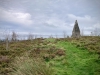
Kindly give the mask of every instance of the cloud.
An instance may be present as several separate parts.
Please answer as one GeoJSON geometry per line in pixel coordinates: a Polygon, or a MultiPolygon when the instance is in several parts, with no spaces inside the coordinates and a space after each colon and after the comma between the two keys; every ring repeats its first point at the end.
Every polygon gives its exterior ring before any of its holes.
{"type": "Polygon", "coordinates": [[[85,34],[90,34],[90,32],[94,30],[96,28],[100,29],[100,23],[97,21],[99,20],[97,20],[93,17],[89,16],[91,15],[78,16],[77,16],[73,14],[67,14],[67,17],[69,21],[70,26],[74,26],[74,24],[72,24],[76,21],[74,20],[78,20],[78,23],[81,30],[84,29],[85,34]]]}
{"type": "Polygon", "coordinates": [[[74,24],[74,23],[77,18],[78,22],[80,29],[84,29],[85,33],[83,34],[88,34],[95,28],[100,28],[100,23],[98,18],[100,18],[99,15],[99,8],[98,10],[97,6],[100,6],[99,1],[100,0],[95,1],[79,0],[75,1],[69,0],[36,0],[6,0],[0,0],[0,26],[12,29],[11,28],[17,31],[24,32],[31,32],[29,31],[36,33],[41,33],[39,34],[46,33],[50,34],[52,33],[56,33],[58,34],[63,32],[64,31],[68,32],[69,35],[70,33],[71,35],[74,24]]]}
{"type": "Polygon", "coordinates": [[[100,29],[100,22],[99,22],[95,24],[94,23],[94,28],[96,28],[100,29]]]}
{"type": "Polygon", "coordinates": [[[59,27],[67,25],[66,24],[63,20],[56,18],[51,18],[44,23],[48,23],[46,24],[54,27],[59,27]]]}
{"type": "Polygon", "coordinates": [[[22,25],[28,26],[32,24],[33,22],[31,18],[31,15],[29,13],[19,12],[15,12],[11,10],[6,10],[2,8],[0,8],[0,20],[8,22],[16,23],[22,25]]]}
{"type": "MultiPolygon", "coordinates": [[[[83,27],[88,27],[92,26],[98,22],[98,21],[95,20],[95,18],[90,16],[91,15],[78,16],[77,16],[73,14],[67,14],[68,19],[70,23],[72,23],[76,20],[78,20],[79,25],[83,27]]],[[[72,24],[71,25],[72,27],[72,24]]]]}
{"type": "Polygon", "coordinates": [[[68,19],[71,20],[69,19],[74,20],[78,20],[82,22],[85,21],[85,22],[89,22],[93,21],[92,17],[88,15],[82,16],[77,16],[73,14],[67,14],[68,19]]]}

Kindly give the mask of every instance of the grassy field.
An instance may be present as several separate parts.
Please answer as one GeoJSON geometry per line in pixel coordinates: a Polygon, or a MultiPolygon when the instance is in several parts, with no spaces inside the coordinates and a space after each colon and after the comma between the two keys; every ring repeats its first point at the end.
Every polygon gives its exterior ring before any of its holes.
{"type": "Polygon", "coordinates": [[[69,38],[63,39],[65,38],[59,39],[50,38],[48,39],[43,39],[27,40],[23,41],[11,42],[9,43],[9,47],[7,51],[5,47],[6,46],[4,42],[1,42],[0,45],[0,75],[100,75],[100,41],[100,37],[82,37],[80,38],[69,38]]]}
{"type": "Polygon", "coordinates": [[[91,54],[86,50],[82,50],[77,48],[69,43],[65,42],[59,42],[59,46],[63,47],[62,46],[66,49],[66,55],[67,53],[66,57],[67,61],[66,59],[67,63],[66,65],[65,63],[66,69],[65,67],[64,71],[68,72],[62,75],[99,75],[100,73],[97,73],[98,70],[100,70],[99,66],[100,68],[100,63],[95,61],[99,60],[98,59],[98,55],[94,53],[92,54],[91,54]]]}

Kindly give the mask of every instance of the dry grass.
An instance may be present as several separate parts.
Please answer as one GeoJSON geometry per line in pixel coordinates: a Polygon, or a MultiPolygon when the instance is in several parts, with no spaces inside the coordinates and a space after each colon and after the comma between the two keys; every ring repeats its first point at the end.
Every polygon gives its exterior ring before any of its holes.
{"type": "Polygon", "coordinates": [[[13,67],[13,72],[10,73],[10,75],[55,75],[52,73],[54,73],[52,68],[51,70],[51,67],[42,60],[41,59],[41,58],[34,59],[34,58],[29,57],[27,53],[25,54],[21,57],[16,57],[14,62],[11,64],[13,64],[12,69],[13,67]]]}
{"type": "Polygon", "coordinates": [[[9,49],[7,50],[5,49],[5,45],[4,41],[3,43],[0,43],[0,57],[1,55],[0,62],[1,62],[0,65],[0,74],[3,75],[7,75],[12,73],[12,75],[23,75],[28,75],[28,74],[25,73],[25,74],[22,73],[22,74],[21,73],[21,71],[23,72],[27,72],[27,73],[30,72],[30,74],[29,75],[45,75],[47,74],[40,74],[38,73],[32,74],[33,72],[31,74],[31,71],[34,70],[41,70],[42,73],[44,73],[44,71],[45,69],[45,73],[47,72],[48,75],[51,75],[51,73],[49,73],[49,66],[45,63],[53,59],[57,56],[58,56],[59,53],[56,52],[60,49],[57,47],[56,46],[54,42],[54,40],[50,39],[52,40],[44,39],[36,39],[34,40],[27,40],[14,42],[10,42],[9,45],[9,49]],[[35,64],[34,66],[32,63],[36,64],[36,62],[38,66],[37,69],[34,69],[35,64]],[[25,68],[26,68],[25,70],[26,70],[28,71],[25,71],[23,70],[25,69],[23,69],[17,68],[21,66],[22,66],[25,68]],[[23,53],[27,53],[28,55],[27,57],[26,54],[23,53]],[[13,67],[9,67],[12,65],[13,65],[13,67]],[[35,60],[35,59],[39,59],[40,60],[35,60]],[[41,67],[41,68],[39,67],[40,65],[41,67]],[[31,67],[32,66],[34,67],[31,67]],[[44,70],[43,69],[44,67],[44,70]],[[30,69],[28,70],[27,69],[30,69]]]}

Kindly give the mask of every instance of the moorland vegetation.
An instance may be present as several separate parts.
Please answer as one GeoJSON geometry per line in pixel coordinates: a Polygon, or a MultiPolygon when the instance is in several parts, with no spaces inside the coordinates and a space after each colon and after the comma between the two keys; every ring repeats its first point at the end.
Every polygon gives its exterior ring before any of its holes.
{"type": "Polygon", "coordinates": [[[100,36],[83,36],[85,37],[75,38],[38,38],[31,40],[24,40],[16,41],[9,42],[9,45],[7,51],[6,48],[6,43],[4,42],[0,42],[0,75],[99,75],[100,73],[100,36]]]}

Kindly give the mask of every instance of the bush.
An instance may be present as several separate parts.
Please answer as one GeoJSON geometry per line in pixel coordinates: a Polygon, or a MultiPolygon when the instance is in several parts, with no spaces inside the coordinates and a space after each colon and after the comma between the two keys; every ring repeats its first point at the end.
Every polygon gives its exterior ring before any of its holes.
{"type": "Polygon", "coordinates": [[[58,50],[54,53],[59,56],[65,55],[65,51],[61,49],[58,50]]]}
{"type": "Polygon", "coordinates": [[[4,62],[8,63],[10,60],[7,56],[0,56],[0,63],[4,63],[4,62]]]}
{"type": "Polygon", "coordinates": [[[5,55],[3,56],[7,55],[10,55],[11,54],[9,50],[0,50],[0,55],[5,55]]]}
{"type": "Polygon", "coordinates": [[[43,57],[43,58],[47,63],[50,59],[50,58],[49,54],[45,54],[43,57]]]}

